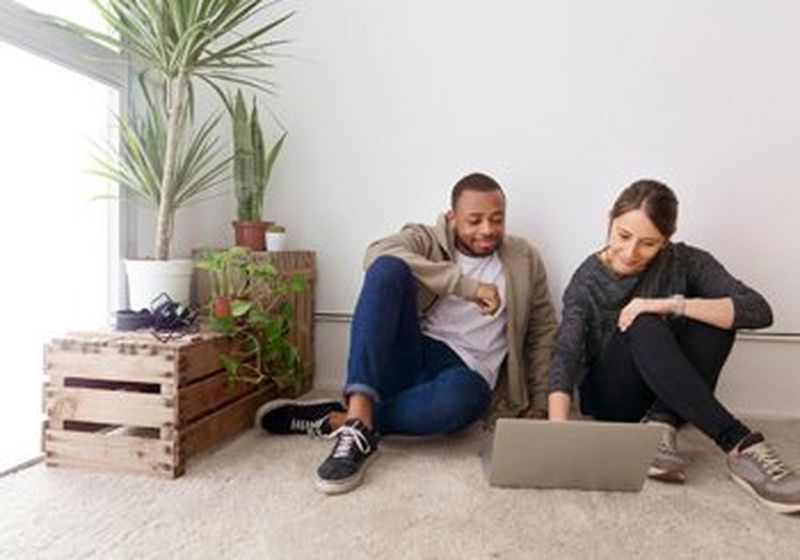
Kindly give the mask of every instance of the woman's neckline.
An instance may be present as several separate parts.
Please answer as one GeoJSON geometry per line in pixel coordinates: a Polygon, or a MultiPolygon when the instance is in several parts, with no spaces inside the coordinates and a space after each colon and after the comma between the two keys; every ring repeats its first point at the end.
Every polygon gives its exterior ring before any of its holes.
{"type": "Polygon", "coordinates": [[[643,271],[635,274],[623,275],[616,272],[604,256],[607,247],[604,247],[593,254],[600,266],[600,267],[607,275],[616,280],[621,281],[631,278],[635,278],[642,274],[643,271]]]}

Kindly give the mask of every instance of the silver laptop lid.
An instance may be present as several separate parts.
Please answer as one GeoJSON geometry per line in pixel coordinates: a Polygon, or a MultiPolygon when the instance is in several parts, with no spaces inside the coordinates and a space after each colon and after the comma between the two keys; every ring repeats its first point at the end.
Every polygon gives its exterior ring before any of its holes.
{"type": "Polygon", "coordinates": [[[563,488],[589,490],[639,491],[643,485],[647,469],[655,453],[663,428],[649,424],[583,421],[555,422],[506,418],[497,420],[490,455],[485,457],[490,484],[497,486],[546,488],[563,488]]]}

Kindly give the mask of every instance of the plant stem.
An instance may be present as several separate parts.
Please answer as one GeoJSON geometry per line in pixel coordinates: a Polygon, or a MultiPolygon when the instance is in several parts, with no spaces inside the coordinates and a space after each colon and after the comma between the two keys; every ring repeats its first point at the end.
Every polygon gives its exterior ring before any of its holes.
{"type": "Polygon", "coordinates": [[[183,115],[187,89],[187,77],[183,73],[169,79],[167,83],[167,116],[166,143],[158,212],[156,238],[156,259],[166,261],[169,257],[169,248],[172,231],[172,221],[174,190],[175,186],[173,178],[179,138],[183,128],[181,119],[183,115]]]}

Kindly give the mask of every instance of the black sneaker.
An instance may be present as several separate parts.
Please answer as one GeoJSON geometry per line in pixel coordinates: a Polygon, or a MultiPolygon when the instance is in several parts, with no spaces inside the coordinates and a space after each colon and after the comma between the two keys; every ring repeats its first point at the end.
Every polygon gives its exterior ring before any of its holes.
{"type": "Polygon", "coordinates": [[[285,399],[278,399],[266,403],[258,409],[255,419],[255,425],[270,433],[282,435],[299,434],[306,434],[312,437],[329,435],[332,430],[328,421],[330,411],[344,412],[346,408],[341,402],[329,399],[309,401],[304,401],[285,399]]]}
{"type": "Polygon", "coordinates": [[[361,483],[367,465],[376,454],[379,439],[379,435],[358,419],[348,419],[345,424],[327,437],[336,437],[337,441],[328,457],[319,467],[317,471],[316,488],[323,493],[330,494],[344,493],[353,489],[361,483]]]}

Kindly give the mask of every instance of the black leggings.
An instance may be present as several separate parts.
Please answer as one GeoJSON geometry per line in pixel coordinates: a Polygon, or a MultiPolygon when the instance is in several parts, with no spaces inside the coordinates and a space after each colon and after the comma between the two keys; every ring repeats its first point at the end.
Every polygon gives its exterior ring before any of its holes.
{"type": "Polygon", "coordinates": [[[715,398],[713,393],[720,373],[732,346],[735,333],[688,319],[674,330],[659,316],[647,314],[638,317],[626,332],[616,331],[598,359],[591,368],[580,388],[582,412],[600,420],[615,421],[638,421],[645,417],[678,425],[684,421],[692,424],[709,437],[725,452],[732,450],[750,431],[715,398]]]}

